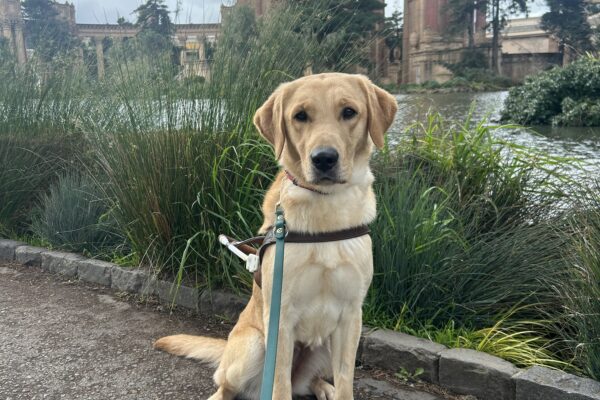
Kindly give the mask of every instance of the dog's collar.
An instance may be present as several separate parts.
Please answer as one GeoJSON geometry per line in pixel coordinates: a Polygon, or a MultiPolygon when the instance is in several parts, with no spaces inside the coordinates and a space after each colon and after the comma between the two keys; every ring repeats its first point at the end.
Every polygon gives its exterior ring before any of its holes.
{"type": "Polygon", "coordinates": [[[286,177],[296,186],[313,192],[322,195],[327,195],[330,193],[323,192],[317,189],[306,186],[301,184],[289,171],[285,170],[286,177]]]}

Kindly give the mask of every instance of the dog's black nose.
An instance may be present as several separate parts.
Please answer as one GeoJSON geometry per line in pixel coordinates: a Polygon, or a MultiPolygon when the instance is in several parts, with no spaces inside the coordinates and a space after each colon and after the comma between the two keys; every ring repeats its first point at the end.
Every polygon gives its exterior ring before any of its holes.
{"type": "Polygon", "coordinates": [[[320,147],[312,151],[311,155],[311,159],[313,164],[315,168],[323,172],[329,171],[336,165],[339,158],[339,154],[334,148],[330,147],[320,147]]]}

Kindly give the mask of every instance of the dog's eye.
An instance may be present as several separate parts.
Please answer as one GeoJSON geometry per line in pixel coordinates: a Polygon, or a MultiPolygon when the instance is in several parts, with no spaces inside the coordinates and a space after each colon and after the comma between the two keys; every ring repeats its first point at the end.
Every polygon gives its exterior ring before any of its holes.
{"type": "Polygon", "coordinates": [[[342,113],[342,117],[347,120],[352,118],[357,115],[357,112],[353,109],[349,107],[347,107],[343,109],[342,113]]]}
{"type": "Polygon", "coordinates": [[[304,111],[300,111],[294,115],[294,119],[301,122],[305,122],[308,120],[308,116],[306,112],[304,111]]]}

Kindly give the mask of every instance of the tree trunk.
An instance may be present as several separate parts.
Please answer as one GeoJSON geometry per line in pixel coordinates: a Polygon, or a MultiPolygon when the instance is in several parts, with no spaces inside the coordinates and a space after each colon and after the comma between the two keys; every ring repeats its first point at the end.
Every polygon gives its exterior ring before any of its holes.
{"type": "Polygon", "coordinates": [[[474,27],[474,10],[471,11],[467,13],[468,23],[467,27],[468,43],[468,48],[472,50],[475,46],[474,27]]]}
{"type": "Polygon", "coordinates": [[[492,0],[492,29],[493,33],[492,42],[492,69],[496,74],[500,74],[499,57],[500,47],[499,43],[500,27],[500,0],[492,0]]]}

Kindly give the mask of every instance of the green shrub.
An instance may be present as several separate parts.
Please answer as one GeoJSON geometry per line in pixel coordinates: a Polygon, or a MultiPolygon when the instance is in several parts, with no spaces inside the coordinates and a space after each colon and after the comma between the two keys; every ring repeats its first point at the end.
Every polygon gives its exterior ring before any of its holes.
{"type": "Polygon", "coordinates": [[[56,182],[50,188],[48,192],[41,195],[32,222],[32,230],[35,235],[52,246],[78,252],[87,252],[100,253],[116,249],[123,241],[116,233],[114,224],[109,216],[106,199],[102,198],[100,190],[92,180],[88,177],[72,173],[60,176],[56,182]]]}
{"type": "Polygon", "coordinates": [[[554,117],[552,120],[552,125],[573,126],[600,126],[600,96],[597,100],[583,99],[576,101],[569,97],[565,97],[561,104],[562,112],[554,117]]]}
{"type": "Polygon", "coordinates": [[[526,364],[525,360],[552,366],[560,366],[559,356],[565,346],[554,341],[562,334],[554,322],[562,318],[561,302],[556,296],[555,287],[568,278],[568,264],[563,261],[563,250],[570,240],[554,229],[563,223],[557,211],[565,196],[560,187],[562,176],[554,171],[560,161],[497,139],[492,134],[494,128],[484,125],[447,126],[438,118],[432,117],[427,124],[411,127],[408,138],[397,146],[397,151],[380,155],[375,162],[379,215],[373,226],[375,276],[365,311],[366,321],[415,332],[443,330],[451,323],[468,331],[494,332],[496,338],[506,338],[488,347],[472,339],[469,346],[481,346],[497,353],[507,352],[513,361],[526,364]],[[535,338],[523,357],[509,352],[506,336],[512,334],[535,338]],[[501,318],[503,322],[501,331],[496,325],[501,318]]]}
{"type": "Polygon", "coordinates": [[[522,86],[513,88],[509,92],[502,115],[504,120],[526,125],[547,125],[553,123],[557,124],[574,125],[580,124],[589,126],[598,124],[598,100],[600,96],[600,59],[588,55],[562,68],[556,67],[550,70],[527,78],[522,86]]]}
{"type": "Polygon", "coordinates": [[[474,91],[495,90],[505,89],[512,86],[512,81],[508,78],[497,75],[492,71],[489,68],[485,53],[479,49],[468,49],[463,51],[461,61],[454,63],[443,63],[441,64],[453,73],[453,78],[441,85],[446,88],[455,88],[460,87],[467,88],[474,91]]]}

